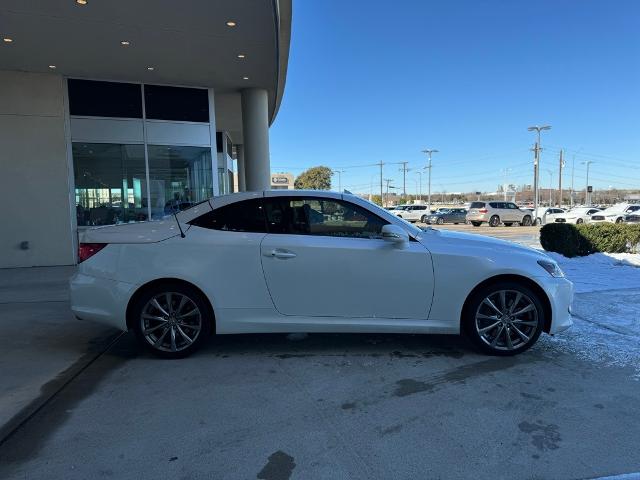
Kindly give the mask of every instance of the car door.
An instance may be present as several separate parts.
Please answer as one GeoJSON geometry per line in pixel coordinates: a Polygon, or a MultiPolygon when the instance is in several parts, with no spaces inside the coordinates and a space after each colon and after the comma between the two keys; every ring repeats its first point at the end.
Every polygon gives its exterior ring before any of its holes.
{"type": "Polygon", "coordinates": [[[452,221],[455,223],[464,223],[466,220],[466,210],[462,209],[455,209],[453,212],[453,216],[452,221]]]}
{"type": "Polygon", "coordinates": [[[328,197],[270,196],[268,191],[265,195],[265,210],[267,218],[268,232],[261,243],[261,257],[265,279],[275,307],[281,314],[296,316],[370,318],[427,319],[431,304],[434,282],[431,255],[418,241],[410,241],[405,248],[399,248],[381,238],[381,227],[388,223],[367,209],[341,199],[328,197]]]}

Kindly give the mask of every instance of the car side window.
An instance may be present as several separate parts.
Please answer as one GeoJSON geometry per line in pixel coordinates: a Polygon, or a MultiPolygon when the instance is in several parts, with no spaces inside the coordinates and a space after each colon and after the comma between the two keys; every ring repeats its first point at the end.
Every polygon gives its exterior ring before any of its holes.
{"type": "Polygon", "coordinates": [[[339,200],[325,198],[281,197],[265,198],[265,211],[269,233],[309,235],[360,238],[381,238],[381,230],[388,222],[363,208],[351,203],[339,200]]]}
{"type": "Polygon", "coordinates": [[[507,203],[507,207],[510,209],[518,209],[517,205],[516,205],[513,203],[507,203]]]}
{"type": "Polygon", "coordinates": [[[263,198],[236,202],[215,209],[190,221],[189,224],[198,227],[216,230],[242,232],[267,233],[263,203],[263,198]]]}

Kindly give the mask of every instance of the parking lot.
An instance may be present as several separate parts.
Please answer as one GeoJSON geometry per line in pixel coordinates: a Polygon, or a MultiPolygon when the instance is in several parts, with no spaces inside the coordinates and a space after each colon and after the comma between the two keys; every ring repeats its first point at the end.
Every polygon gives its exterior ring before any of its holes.
{"type": "MultiPolygon", "coordinates": [[[[195,356],[179,361],[159,360],[139,351],[131,334],[115,337],[116,331],[94,331],[65,313],[64,274],[43,284],[40,273],[38,295],[5,301],[0,307],[13,326],[25,318],[47,318],[54,311],[66,339],[78,324],[77,336],[70,341],[55,340],[55,355],[82,352],[75,367],[60,376],[53,392],[45,385],[40,393],[48,397],[0,446],[0,479],[100,478],[269,479],[471,478],[580,479],[640,472],[640,403],[640,354],[638,347],[640,309],[640,268],[604,264],[589,283],[581,278],[583,270],[568,262],[566,271],[577,283],[575,326],[557,337],[544,336],[533,349],[513,359],[477,355],[462,339],[448,336],[315,334],[311,335],[235,335],[216,338],[195,356]],[[609,322],[631,308],[629,325],[609,322]],[[625,278],[625,290],[613,290],[612,278],[625,278]]],[[[445,227],[497,236],[524,235],[522,242],[536,241],[535,227],[445,227]]],[[[41,370],[52,374],[47,348],[40,342],[30,355],[41,359],[41,370]]],[[[12,364],[19,384],[19,351],[12,364]]],[[[57,339],[55,330],[50,330],[48,339],[57,339]]],[[[38,366],[31,364],[22,377],[38,366]]],[[[2,322],[3,333],[11,327],[2,322]]]]}

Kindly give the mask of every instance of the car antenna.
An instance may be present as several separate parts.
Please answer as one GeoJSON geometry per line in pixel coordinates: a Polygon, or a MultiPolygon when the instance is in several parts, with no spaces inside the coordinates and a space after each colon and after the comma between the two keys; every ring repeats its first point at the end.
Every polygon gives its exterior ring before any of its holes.
{"type": "Polygon", "coordinates": [[[179,221],[177,216],[177,212],[174,212],[174,217],[178,226],[178,227],[180,231],[181,238],[185,238],[185,235],[181,227],[181,225],[179,221]]]}

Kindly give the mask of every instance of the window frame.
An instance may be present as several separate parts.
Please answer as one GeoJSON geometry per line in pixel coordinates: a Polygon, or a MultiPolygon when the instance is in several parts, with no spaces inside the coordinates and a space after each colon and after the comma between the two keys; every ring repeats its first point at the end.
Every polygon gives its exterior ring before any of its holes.
{"type": "Polygon", "coordinates": [[[268,234],[281,235],[294,235],[332,238],[370,240],[380,240],[383,238],[373,238],[361,236],[353,236],[323,235],[311,233],[291,232],[283,232],[271,231],[269,220],[267,216],[267,203],[270,201],[278,201],[283,202],[300,201],[304,202],[311,201],[331,201],[340,204],[357,212],[359,210],[374,218],[380,222],[384,226],[392,223],[373,212],[362,206],[344,199],[339,199],[330,197],[310,196],[291,196],[284,195],[280,196],[264,197],[263,210],[268,234]]]}
{"type": "Polygon", "coordinates": [[[270,233],[268,228],[265,205],[265,201],[264,197],[258,197],[256,198],[249,198],[228,203],[215,208],[187,222],[188,225],[206,229],[209,230],[221,232],[246,234],[247,233],[254,233],[266,235],[266,234],[270,233]],[[215,215],[215,213],[229,207],[237,207],[247,203],[258,202],[262,211],[263,229],[262,231],[248,230],[226,230],[219,228],[213,228],[208,226],[200,225],[197,222],[204,217],[215,215]]]}

